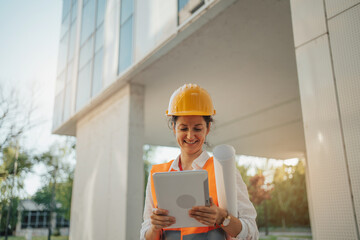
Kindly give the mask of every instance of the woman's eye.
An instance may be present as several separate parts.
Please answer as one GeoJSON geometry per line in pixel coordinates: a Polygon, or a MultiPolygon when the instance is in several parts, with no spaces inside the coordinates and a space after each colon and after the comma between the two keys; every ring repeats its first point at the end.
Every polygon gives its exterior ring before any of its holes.
{"type": "Polygon", "coordinates": [[[193,129],[198,132],[202,130],[202,129],[197,128],[193,129]]]}
{"type": "Polygon", "coordinates": [[[185,128],[183,128],[179,130],[183,131],[187,131],[189,129],[185,128]]]}

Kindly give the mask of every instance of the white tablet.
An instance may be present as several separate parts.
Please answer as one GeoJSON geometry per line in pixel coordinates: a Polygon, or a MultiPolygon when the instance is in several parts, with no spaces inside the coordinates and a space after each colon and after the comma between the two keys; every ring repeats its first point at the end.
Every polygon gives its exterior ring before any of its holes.
{"type": "Polygon", "coordinates": [[[190,171],[164,172],[160,173],[154,173],[153,178],[157,201],[159,208],[169,210],[169,216],[172,216],[176,218],[176,223],[168,228],[195,227],[207,226],[202,224],[189,216],[188,211],[194,206],[210,206],[208,179],[207,170],[192,170],[190,171]]]}

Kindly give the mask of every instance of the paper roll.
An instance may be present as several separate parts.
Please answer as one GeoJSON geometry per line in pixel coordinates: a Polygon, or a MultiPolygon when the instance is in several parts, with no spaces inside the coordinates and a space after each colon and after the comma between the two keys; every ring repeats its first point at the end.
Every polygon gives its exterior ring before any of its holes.
{"type": "Polygon", "coordinates": [[[228,145],[220,145],[213,148],[215,173],[217,192],[219,207],[226,209],[231,214],[237,218],[237,202],[236,181],[236,177],[235,150],[232,146],[228,145]]]}

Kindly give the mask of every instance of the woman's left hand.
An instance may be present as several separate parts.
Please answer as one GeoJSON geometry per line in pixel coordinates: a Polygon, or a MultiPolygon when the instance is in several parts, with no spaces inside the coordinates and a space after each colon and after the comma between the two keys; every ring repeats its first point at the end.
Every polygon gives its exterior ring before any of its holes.
{"type": "Polygon", "coordinates": [[[225,217],[227,216],[227,211],[223,209],[216,206],[213,202],[212,198],[210,196],[210,206],[195,206],[191,209],[189,211],[189,216],[196,219],[198,221],[203,224],[210,226],[215,226],[215,223],[216,224],[220,225],[225,217]]]}

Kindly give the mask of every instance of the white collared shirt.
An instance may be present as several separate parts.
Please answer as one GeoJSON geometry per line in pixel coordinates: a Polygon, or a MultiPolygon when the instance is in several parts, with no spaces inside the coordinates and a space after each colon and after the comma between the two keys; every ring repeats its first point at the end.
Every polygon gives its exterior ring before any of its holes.
{"type": "MultiPolygon", "coordinates": [[[[242,231],[234,238],[230,238],[233,239],[244,240],[257,239],[259,238],[259,234],[257,226],[255,221],[256,217],[256,211],[253,205],[249,200],[247,188],[238,170],[236,172],[237,188],[238,217],[242,224],[242,231]]],[[[146,189],[146,195],[142,226],[140,232],[140,240],[145,240],[145,233],[150,229],[151,225],[151,221],[150,217],[152,214],[152,209],[155,207],[153,201],[151,190],[151,176],[149,175],[148,181],[146,189]]],[[[192,166],[193,170],[198,170],[202,169],[205,164],[210,157],[206,151],[203,151],[200,156],[193,161],[192,166]]],[[[173,162],[168,171],[174,170],[179,171],[179,155],[173,162]]]]}

